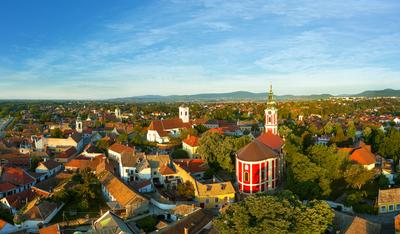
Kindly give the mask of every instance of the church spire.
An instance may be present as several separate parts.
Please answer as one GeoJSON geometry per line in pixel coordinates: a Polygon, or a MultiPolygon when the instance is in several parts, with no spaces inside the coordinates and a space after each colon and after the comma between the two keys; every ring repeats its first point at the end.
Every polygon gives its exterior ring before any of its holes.
{"type": "Polygon", "coordinates": [[[274,107],[276,103],[275,104],[274,96],[272,88],[272,82],[270,85],[270,89],[269,91],[267,105],[270,107],[274,107]]]}

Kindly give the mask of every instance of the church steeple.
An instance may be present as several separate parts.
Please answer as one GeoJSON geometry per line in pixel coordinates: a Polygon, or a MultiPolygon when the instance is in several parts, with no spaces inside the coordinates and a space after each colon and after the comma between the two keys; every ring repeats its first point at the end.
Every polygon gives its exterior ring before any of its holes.
{"type": "Polygon", "coordinates": [[[267,105],[269,107],[275,107],[276,103],[274,99],[274,96],[272,88],[272,82],[270,85],[270,89],[268,94],[268,98],[267,105]]]}
{"type": "Polygon", "coordinates": [[[267,105],[266,109],[265,110],[265,132],[270,132],[273,134],[277,135],[278,133],[278,112],[272,89],[272,84],[270,84],[270,88],[268,96],[267,105]]]}

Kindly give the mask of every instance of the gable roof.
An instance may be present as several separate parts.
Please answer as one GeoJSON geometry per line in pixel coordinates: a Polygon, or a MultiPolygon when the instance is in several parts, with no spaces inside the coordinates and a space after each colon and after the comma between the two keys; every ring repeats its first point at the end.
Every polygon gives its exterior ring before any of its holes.
{"type": "Polygon", "coordinates": [[[257,139],[256,139],[251,142],[238,151],[237,156],[237,158],[243,161],[261,161],[272,158],[277,158],[279,154],[266,145],[262,143],[257,139]]]}
{"type": "Polygon", "coordinates": [[[116,143],[112,145],[107,149],[113,151],[120,154],[125,153],[134,153],[134,148],[129,147],[118,143],[116,143]]]}
{"type": "Polygon", "coordinates": [[[44,200],[39,203],[39,204],[32,207],[22,214],[26,220],[44,220],[48,218],[59,206],[55,202],[51,202],[44,200]]]}
{"type": "Polygon", "coordinates": [[[366,165],[375,164],[376,162],[376,156],[372,153],[370,145],[367,145],[363,142],[361,142],[359,146],[360,147],[352,148],[339,148],[339,152],[341,152],[347,155],[348,155],[349,160],[361,165],[366,165]]]}
{"type": "Polygon", "coordinates": [[[0,192],[6,192],[14,189],[17,188],[17,187],[12,184],[8,182],[0,182],[0,192]]]}
{"type": "Polygon", "coordinates": [[[376,223],[371,222],[365,219],[361,218],[357,216],[352,216],[341,212],[335,211],[334,224],[337,229],[338,229],[339,233],[352,234],[364,233],[369,234],[379,234],[381,230],[381,225],[376,223]]]}
{"type": "Polygon", "coordinates": [[[256,139],[259,141],[272,149],[276,150],[280,150],[282,147],[284,143],[284,142],[281,137],[270,132],[267,132],[262,134],[256,139]]]}
{"type": "Polygon", "coordinates": [[[172,119],[158,120],[153,120],[150,124],[148,128],[148,130],[150,130],[157,131],[161,138],[168,135],[168,130],[176,129],[189,128],[191,127],[191,123],[183,123],[183,121],[182,120],[178,118],[176,118],[172,119]]]}
{"type": "Polygon", "coordinates": [[[134,233],[134,232],[124,221],[124,220],[112,212],[111,211],[107,211],[106,213],[94,222],[93,227],[95,232],[98,233],[109,233],[134,233]]]}
{"type": "Polygon", "coordinates": [[[187,138],[183,140],[183,144],[184,143],[192,147],[196,147],[200,144],[198,144],[199,142],[199,138],[195,136],[188,135],[188,137],[187,138]]]}
{"type": "Polygon", "coordinates": [[[20,168],[14,167],[3,167],[3,171],[1,176],[1,180],[5,182],[8,182],[12,184],[20,186],[29,184],[34,182],[35,181],[33,177],[32,177],[24,170],[20,168]]]}
{"type": "Polygon", "coordinates": [[[211,211],[207,211],[203,209],[199,209],[191,213],[174,223],[160,230],[159,233],[168,234],[184,233],[184,229],[187,228],[190,234],[191,233],[197,233],[199,232],[213,219],[214,215],[211,211]]]}
{"type": "Polygon", "coordinates": [[[51,170],[58,167],[58,166],[62,165],[61,163],[57,162],[54,160],[48,160],[46,161],[40,162],[39,164],[43,165],[45,167],[49,170],[51,170]]]}
{"type": "Polygon", "coordinates": [[[123,182],[108,171],[106,171],[99,176],[99,180],[101,184],[105,187],[110,194],[114,197],[121,207],[125,207],[128,205],[135,203],[141,203],[147,201],[147,199],[131,189],[123,182]]]}
{"type": "Polygon", "coordinates": [[[56,155],[55,158],[69,158],[73,156],[77,153],[77,151],[75,147],[72,146],[70,147],[64,151],[56,155]]]}
{"type": "Polygon", "coordinates": [[[18,210],[19,209],[23,207],[26,203],[27,200],[28,202],[34,199],[36,195],[32,190],[28,189],[18,193],[2,198],[5,199],[7,201],[10,206],[18,210]]]}

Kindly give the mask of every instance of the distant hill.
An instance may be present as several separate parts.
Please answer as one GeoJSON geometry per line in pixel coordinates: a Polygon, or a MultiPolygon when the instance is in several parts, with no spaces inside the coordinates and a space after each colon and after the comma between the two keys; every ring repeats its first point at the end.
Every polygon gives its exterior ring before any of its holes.
{"type": "MultiPolygon", "coordinates": [[[[235,91],[237,92],[221,93],[209,93],[189,95],[171,95],[167,96],[155,95],[151,95],[137,96],[121,98],[109,99],[109,101],[126,102],[175,102],[198,101],[259,101],[267,99],[267,93],[255,93],[244,91],[235,91]]],[[[300,96],[290,95],[275,96],[279,100],[301,100],[324,99],[328,98],[333,96],[329,94],[321,94],[319,95],[304,95],[300,96]]]]}
{"type": "MultiPolygon", "coordinates": [[[[246,91],[235,91],[237,92],[219,93],[208,93],[189,95],[171,95],[167,96],[155,95],[149,95],[128,97],[120,98],[109,99],[109,101],[124,102],[184,102],[203,101],[207,102],[220,101],[259,101],[266,100],[267,96],[267,93],[254,93],[246,91]]],[[[275,97],[279,100],[309,100],[326,99],[332,97],[339,97],[343,96],[352,97],[400,97],[400,90],[386,89],[382,90],[370,91],[365,91],[361,93],[357,94],[353,94],[339,95],[335,96],[330,94],[323,94],[301,95],[279,95],[275,97]]]]}
{"type": "Polygon", "coordinates": [[[351,95],[351,96],[364,97],[400,97],[400,90],[389,89],[385,89],[383,90],[377,90],[365,91],[361,93],[355,95],[351,95]]]}

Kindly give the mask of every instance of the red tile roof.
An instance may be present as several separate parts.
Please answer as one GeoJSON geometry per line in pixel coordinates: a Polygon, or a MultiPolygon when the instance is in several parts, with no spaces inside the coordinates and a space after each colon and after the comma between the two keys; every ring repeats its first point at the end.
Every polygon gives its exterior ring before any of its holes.
{"type": "Polygon", "coordinates": [[[47,168],[49,170],[51,170],[61,165],[60,163],[53,160],[46,160],[48,161],[40,162],[40,164],[41,164],[47,168]]]}
{"type": "Polygon", "coordinates": [[[36,195],[30,188],[19,193],[14,194],[6,197],[5,198],[10,206],[16,209],[19,209],[23,207],[26,203],[26,201],[32,201],[35,197],[36,195]]]}
{"type": "Polygon", "coordinates": [[[224,135],[224,132],[222,128],[215,128],[208,130],[208,132],[217,133],[221,135],[224,135]]]}
{"type": "Polygon", "coordinates": [[[0,192],[6,192],[12,190],[16,188],[17,187],[12,184],[7,182],[0,182],[0,192]]]}
{"type": "Polygon", "coordinates": [[[56,155],[56,158],[69,158],[75,155],[77,152],[76,148],[72,146],[73,147],[71,147],[64,151],[56,155]]]}
{"type": "Polygon", "coordinates": [[[269,147],[276,150],[280,150],[284,143],[280,136],[271,133],[271,132],[267,132],[262,134],[256,139],[259,141],[269,147]]]}
{"type": "Polygon", "coordinates": [[[21,186],[29,184],[34,182],[35,180],[26,172],[22,169],[21,168],[7,167],[3,167],[3,172],[1,176],[2,181],[12,183],[12,184],[21,186]]]}
{"type": "Polygon", "coordinates": [[[173,161],[181,167],[188,172],[191,173],[203,172],[210,168],[209,167],[206,161],[201,159],[178,159],[173,161]]]}
{"type": "Polygon", "coordinates": [[[114,143],[116,144],[111,145],[108,149],[118,153],[120,154],[123,153],[134,153],[134,148],[129,147],[118,143],[114,143]]]}
{"type": "Polygon", "coordinates": [[[184,143],[192,147],[196,147],[200,144],[198,144],[199,142],[199,138],[195,136],[191,136],[189,134],[187,138],[183,140],[184,143]]]}
{"type": "Polygon", "coordinates": [[[191,127],[191,123],[183,123],[183,121],[181,119],[177,118],[173,119],[159,120],[153,120],[148,128],[148,130],[152,130],[157,131],[161,138],[168,135],[168,131],[166,130],[176,129],[189,128],[191,127]]]}
{"type": "Polygon", "coordinates": [[[359,147],[355,148],[340,148],[339,151],[347,154],[351,162],[352,161],[361,165],[366,165],[375,164],[376,162],[376,157],[371,151],[371,146],[367,145],[363,142],[361,142],[359,147]]]}

